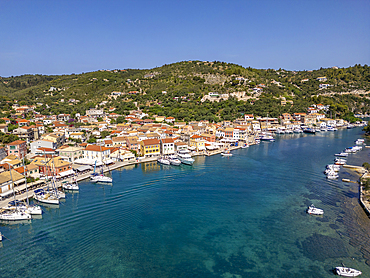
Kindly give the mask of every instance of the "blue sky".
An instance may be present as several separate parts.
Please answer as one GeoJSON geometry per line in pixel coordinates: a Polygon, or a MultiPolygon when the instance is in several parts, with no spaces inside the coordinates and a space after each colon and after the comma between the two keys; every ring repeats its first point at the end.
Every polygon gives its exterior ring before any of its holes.
{"type": "Polygon", "coordinates": [[[130,1],[114,1],[44,0],[0,0],[0,76],[7,76],[27,74],[67,74],[93,71],[101,69],[118,69],[135,68],[146,69],[185,60],[219,61],[235,63],[245,67],[262,68],[282,68],[290,70],[306,70],[332,66],[347,67],[356,64],[370,64],[370,0],[324,0],[274,1],[270,0],[236,1],[146,1],[142,0],[130,1]]]}

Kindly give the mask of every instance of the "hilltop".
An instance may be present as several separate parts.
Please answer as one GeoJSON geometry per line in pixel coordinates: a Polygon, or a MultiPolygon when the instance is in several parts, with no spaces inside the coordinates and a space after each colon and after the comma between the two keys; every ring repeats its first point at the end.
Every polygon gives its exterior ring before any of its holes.
{"type": "Polygon", "coordinates": [[[103,70],[79,74],[61,75],[25,75],[0,79],[0,99],[3,115],[10,113],[12,104],[16,101],[20,104],[37,105],[36,111],[46,115],[53,114],[67,113],[72,115],[76,113],[84,114],[91,107],[115,108],[118,114],[128,114],[130,110],[139,108],[148,113],[173,117],[187,121],[203,119],[213,121],[235,119],[245,113],[251,113],[262,116],[270,115],[276,117],[284,113],[305,112],[312,103],[330,105],[329,113],[334,117],[350,117],[355,113],[365,113],[369,112],[370,68],[366,65],[357,65],[347,68],[325,68],[309,71],[297,71],[245,68],[239,65],[222,62],[183,61],[151,69],[129,69],[103,70]]]}

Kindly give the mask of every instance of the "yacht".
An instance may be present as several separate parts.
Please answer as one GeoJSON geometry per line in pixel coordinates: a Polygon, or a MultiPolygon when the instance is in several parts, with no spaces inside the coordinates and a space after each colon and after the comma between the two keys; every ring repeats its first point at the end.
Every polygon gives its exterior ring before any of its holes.
{"type": "Polygon", "coordinates": [[[102,173],[101,175],[95,176],[91,181],[95,183],[111,183],[113,182],[112,178],[108,177],[109,176],[104,176],[102,173]]]}
{"type": "Polygon", "coordinates": [[[302,131],[305,133],[310,133],[315,134],[316,132],[316,130],[312,128],[306,128],[302,131]]]}
{"type": "Polygon", "coordinates": [[[0,220],[14,221],[21,220],[29,220],[32,218],[31,214],[28,213],[24,211],[16,209],[17,210],[5,210],[1,213],[0,214],[0,220]]]}
{"type": "Polygon", "coordinates": [[[178,166],[182,163],[181,162],[175,155],[170,155],[167,157],[171,165],[178,166]]]}
{"type": "Polygon", "coordinates": [[[284,134],[287,133],[283,130],[278,128],[275,133],[278,134],[284,134]]]}
{"type": "Polygon", "coordinates": [[[312,205],[308,207],[307,212],[308,214],[319,215],[323,215],[324,211],[322,209],[316,208],[312,203],[312,205]]]}
{"type": "Polygon", "coordinates": [[[165,165],[170,165],[170,163],[169,159],[167,159],[163,157],[159,157],[157,160],[158,163],[165,165]]]}
{"type": "Polygon", "coordinates": [[[364,144],[365,140],[366,139],[357,139],[355,142],[356,145],[360,145],[364,144]]]}
{"type": "Polygon", "coordinates": [[[338,165],[342,165],[346,164],[347,161],[345,159],[337,158],[334,160],[336,162],[334,164],[338,165]]]}
{"type": "Polygon", "coordinates": [[[2,241],[3,237],[2,233],[0,231],[0,241],[2,241]]]}
{"type": "Polygon", "coordinates": [[[327,127],[327,131],[335,131],[335,129],[333,127],[329,126],[327,127]]]}
{"type": "Polygon", "coordinates": [[[294,133],[292,129],[288,129],[284,132],[286,132],[286,134],[293,134],[294,133]]]}
{"type": "Polygon", "coordinates": [[[321,127],[320,130],[324,132],[328,131],[326,127],[321,127]]]}
{"type": "Polygon", "coordinates": [[[36,189],[34,192],[34,196],[33,194],[34,199],[42,203],[57,205],[59,205],[60,201],[58,200],[60,199],[53,195],[52,195],[49,193],[48,193],[42,189],[36,189]]]}
{"type": "Polygon", "coordinates": [[[264,135],[259,139],[262,141],[271,141],[272,142],[276,140],[272,137],[274,136],[268,135],[264,135]]]}
{"type": "Polygon", "coordinates": [[[347,129],[351,129],[355,127],[353,124],[348,124],[347,127],[347,129]]]}
{"type": "Polygon", "coordinates": [[[340,276],[351,277],[355,277],[361,275],[362,273],[361,271],[351,268],[346,267],[342,266],[344,267],[336,267],[335,269],[335,273],[340,276]]]}
{"type": "Polygon", "coordinates": [[[181,150],[179,151],[177,156],[180,161],[184,164],[191,165],[193,164],[195,160],[193,159],[189,153],[191,153],[187,150],[181,150]]]}
{"type": "Polygon", "coordinates": [[[65,190],[77,191],[79,190],[79,186],[77,182],[73,182],[73,183],[67,181],[63,181],[65,182],[62,182],[62,188],[65,190]]]}
{"type": "Polygon", "coordinates": [[[9,202],[7,207],[4,208],[10,210],[15,210],[19,209],[19,210],[23,211],[32,215],[42,215],[43,212],[40,206],[36,205],[28,205],[18,200],[14,200],[9,202]]]}
{"type": "Polygon", "coordinates": [[[299,128],[297,128],[292,131],[295,133],[303,133],[303,130],[299,128]]]}

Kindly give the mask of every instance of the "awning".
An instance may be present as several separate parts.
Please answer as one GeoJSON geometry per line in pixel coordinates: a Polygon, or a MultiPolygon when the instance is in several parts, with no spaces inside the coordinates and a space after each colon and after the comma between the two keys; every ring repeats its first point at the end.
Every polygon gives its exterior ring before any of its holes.
{"type": "Polygon", "coordinates": [[[210,150],[214,150],[219,148],[215,146],[214,146],[206,146],[206,149],[210,150]]]}
{"type": "Polygon", "coordinates": [[[203,146],[201,147],[199,147],[198,150],[203,150],[207,149],[203,146]]]}
{"type": "Polygon", "coordinates": [[[104,164],[99,160],[85,159],[77,159],[73,162],[76,164],[91,165],[95,165],[95,160],[96,162],[96,166],[100,166],[104,164]]]}
{"type": "Polygon", "coordinates": [[[77,172],[82,172],[88,170],[92,169],[91,168],[91,166],[81,166],[75,169],[77,172]]]}
{"type": "Polygon", "coordinates": [[[106,165],[114,163],[114,161],[110,159],[105,160],[104,162],[106,165]]]}
{"type": "Polygon", "coordinates": [[[60,172],[59,175],[61,177],[63,177],[71,175],[75,173],[73,169],[69,170],[63,172],[60,172]]]}

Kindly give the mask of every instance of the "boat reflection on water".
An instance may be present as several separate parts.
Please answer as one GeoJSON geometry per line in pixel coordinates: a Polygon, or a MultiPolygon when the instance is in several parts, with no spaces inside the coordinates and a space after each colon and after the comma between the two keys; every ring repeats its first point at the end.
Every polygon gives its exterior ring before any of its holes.
{"type": "Polygon", "coordinates": [[[159,171],[162,169],[160,165],[158,164],[156,160],[154,161],[146,162],[141,164],[141,168],[144,173],[154,172],[159,171]]]}
{"type": "Polygon", "coordinates": [[[12,221],[4,220],[0,220],[1,223],[7,225],[18,225],[22,224],[20,225],[30,224],[32,223],[31,219],[29,220],[18,220],[12,221]]]}

